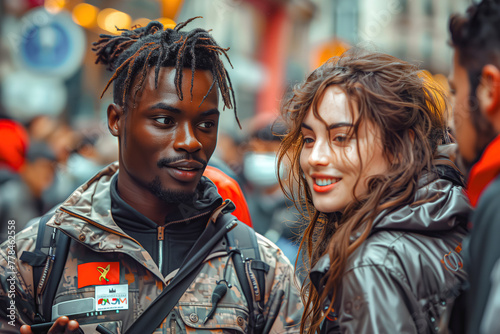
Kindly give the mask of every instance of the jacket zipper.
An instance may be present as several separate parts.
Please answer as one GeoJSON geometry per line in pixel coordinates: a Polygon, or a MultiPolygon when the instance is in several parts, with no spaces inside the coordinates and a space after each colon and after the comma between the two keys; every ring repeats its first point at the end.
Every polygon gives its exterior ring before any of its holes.
{"type": "Polygon", "coordinates": [[[209,214],[212,212],[210,211],[209,211],[202,213],[185,219],[174,221],[168,222],[168,223],[164,225],[164,227],[169,226],[175,224],[186,222],[191,220],[196,219],[209,214]]]}
{"type": "Polygon", "coordinates": [[[62,207],[58,208],[64,212],[70,215],[71,216],[78,218],[86,222],[103,230],[110,233],[121,236],[122,237],[133,241],[139,245],[143,248],[141,244],[136,240],[133,238],[129,236],[116,231],[109,228],[92,220],[88,218],[72,212],[62,207]]]}
{"type": "Polygon", "coordinates": [[[163,263],[163,252],[164,236],[164,232],[165,226],[158,226],[158,239],[159,245],[158,250],[159,248],[158,261],[158,265],[160,273],[163,275],[162,269],[163,263]]]}
{"type": "Polygon", "coordinates": [[[170,332],[171,334],[175,334],[176,332],[176,322],[173,316],[170,321],[170,332]]]}

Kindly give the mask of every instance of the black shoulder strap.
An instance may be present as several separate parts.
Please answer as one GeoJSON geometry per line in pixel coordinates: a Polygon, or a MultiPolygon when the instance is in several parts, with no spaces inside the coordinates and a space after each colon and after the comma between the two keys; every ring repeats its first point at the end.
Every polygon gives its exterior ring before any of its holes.
{"type": "MultiPolygon", "coordinates": [[[[52,262],[52,269],[50,272],[51,279],[45,278],[47,284],[42,292],[44,296],[43,299],[42,314],[47,320],[45,321],[50,321],[52,317],[52,306],[58,286],[61,280],[69,250],[71,239],[65,234],[56,229],[55,245],[56,243],[55,251],[49,260],[52,262]]],[[[44,271],[41,275],[47,275],[50,273],[44,271]]]]}
{"type": "MultiPolygon", "coordinates": [[[[227,219],[226,215],[221,215],[223,219],[218,219],[216,223],[217,227],[211,226],[206,228],[212,228],[217,231],[214,235],[197,250],[193,256],[182,265],[180,270],[170,283],[145,311],[139,317],[126,332],[126,334],[145,333],[152,333],[158,328],[165,318],[171,311],[185,292],[192,282],[197,276],[202,267],[201,265],[206,257],[214,246],[218,242],[232,229],[238,224],[232,219],[227,219]]],[[[197,247],[203,235],[193,247],[197,247]]]]}
{"type": "Polygon", "coordinates": [[[265,301],[265,276],[269,269],[269,265],[261,261],[260,253],[255,231],[247,225],[240,223],[237,227],[228,233],[227,238],[230,249],[239,251],[233,252],[232,258],[236,273],[249,307],[250,319],[250,330],[254,333],[260,333],[264,327],[265,321],[263,313],[265,301]]]}
{"type": "Polygon", "coordinates": [[[34,319],[35,323],[51,321],[52,303],[62,274],[69,249],[70,238],[55,228],[47,228],[46,224],[55,213],[52,211],[41,217],[39,221],[35,250],[32,252],[23,252],[20,259],[33,267],[33,284],[36,315],[34,319]],[[43,305],[37,305],[38,298],[37,297],[38,293],[43,293],[43,305]],[[50,279],[46,276],[50,273],[50,279]]]}

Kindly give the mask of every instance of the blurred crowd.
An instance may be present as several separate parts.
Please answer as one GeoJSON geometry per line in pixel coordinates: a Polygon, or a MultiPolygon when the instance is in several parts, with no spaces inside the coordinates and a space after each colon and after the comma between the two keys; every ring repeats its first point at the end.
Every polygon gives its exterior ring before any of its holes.
{"type": "MultiPolygon", "coordinates": [[[[0,183],[0,216],[3,222],[10,220],[15,220],[17,230],[23,229],[31,219],[41,216],[54,206],[63,201],[79,186],[104,166],[116,160],[116,148],[114,143],[106,145],[91,128],[83,129],[76,129],[61,120],[45,115],[37,115],[24,124],[14,119],[4,118],[0,119],[0,183]]],[[[0,240],[5,240],[7,224],[2,224],[0,240]]]]}

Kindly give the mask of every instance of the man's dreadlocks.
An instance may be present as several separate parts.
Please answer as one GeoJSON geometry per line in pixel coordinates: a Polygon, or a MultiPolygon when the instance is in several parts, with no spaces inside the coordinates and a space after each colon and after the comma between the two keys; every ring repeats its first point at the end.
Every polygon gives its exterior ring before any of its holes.
{"type": "Polygon", "coordinates": [[[195,17],[179,24],[173,29],[165,29],[160,22],[152,21],[145,27],[140,27],[132,30],[120,29],[122,35],[107,35],[101,34],[99,40],[93,44],[97,56],[96,63],[101,63],[107,65],[109,71],[114,71],[101,96],[101,98],[112,82],[114,82],[113,93],[114,102],[126,108],[127,98],[129,96],[132,83],[139,74],[141,75],[137,83],[133,88],[133,101],[135,106],[135,97],[142,87],[150,67],[155,66],[155,88],[157,88],[160,67],[175,67],[176,72],[175,77],[176,92],[179,99],[184,99],[181,87],[183,78],[183,68],[191,68],[191,99],[195,70],[209,70],[212,74],[213,80],[209,90],[204,97],[202,104],[216,83],[221,93],[225,107],[234,109],[235,116],[239,126],[241,127],[236,111],[234,92],[228,73],[223,64],[221,56],[225,56],[231,66],[232,65],[227,54],[228,48],[219,47],[207,30],[199,28],[186,32],[180,30],[193,20],[200,17],[195,17]]]}

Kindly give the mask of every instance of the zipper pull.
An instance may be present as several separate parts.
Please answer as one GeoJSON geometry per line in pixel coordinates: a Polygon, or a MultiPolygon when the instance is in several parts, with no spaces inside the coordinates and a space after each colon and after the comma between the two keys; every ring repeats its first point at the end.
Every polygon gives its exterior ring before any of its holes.
{"type": "Polygon", "coordinates": [[[157,239],[159,241],[163,241],[164,239],[164,232],[165,226],[158,226],[158,230],[157,239]]]}

